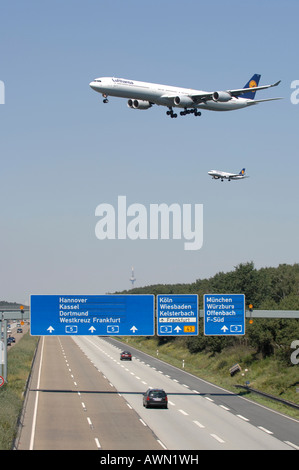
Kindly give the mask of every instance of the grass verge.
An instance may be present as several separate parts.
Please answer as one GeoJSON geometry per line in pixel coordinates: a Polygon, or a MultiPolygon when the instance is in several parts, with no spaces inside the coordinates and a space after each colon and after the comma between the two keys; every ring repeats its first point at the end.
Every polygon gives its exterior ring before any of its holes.
{"type": "Polygon", "coordinates": [[[38,337],[33,337],[26,333],[19,342],[12,346],[8,353],[8,370],[7,383],[0,388],[0,450],[11,450],[16,435],[18,418],[22,410],[26,382],[30,373],[33,356],[38,342],[38,337]]]}

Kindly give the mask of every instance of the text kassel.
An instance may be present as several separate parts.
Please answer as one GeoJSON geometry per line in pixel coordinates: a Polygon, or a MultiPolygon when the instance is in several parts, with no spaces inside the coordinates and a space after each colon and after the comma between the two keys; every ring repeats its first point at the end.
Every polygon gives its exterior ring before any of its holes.
{"type": "Polygon", "coordinates": [[[99,204],[96,208],[95,214],[100,220],[96,223],[95,232],[96,237],[100,240],[108,239],[112,240],[116,239],[121,240],[127,239],[134,240],[140,239],[145,240],[156,240],[160,239],[167,240],[171,239],[176,240],[185,239],[184,250],[199,250],[203,244],[203,204],[181,204],[174,203],[168,206],[166,203],[156,204],[149,204],[148,208],[142,204],[136,203],[127,206],[126,196],[118,196],[117,207],[106,203],[99,204]]]}

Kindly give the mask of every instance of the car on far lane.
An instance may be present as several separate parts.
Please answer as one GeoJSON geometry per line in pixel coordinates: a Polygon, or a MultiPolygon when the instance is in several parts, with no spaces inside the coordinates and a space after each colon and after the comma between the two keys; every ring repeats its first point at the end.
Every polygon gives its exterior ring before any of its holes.
{"type": "Polygon", "coordinates": [[[120,355],[120,360],[132,360],[132,356],[130,352],[128,351],[123,351],[120,355]]]}
{"type": "Polygon", "coordinates": [[[17,333],[22,333],[23,332],[22,328],[18,328],[17,331],[17,333]]]}
{"type": "Polygon", "coordinates": [[[150,407],[157,407],[168,408],[168,400],[166,392],[162,389],[152,389],[150,388],[144,393],[143,398],[143,406],[147,408],[150,407]]]}

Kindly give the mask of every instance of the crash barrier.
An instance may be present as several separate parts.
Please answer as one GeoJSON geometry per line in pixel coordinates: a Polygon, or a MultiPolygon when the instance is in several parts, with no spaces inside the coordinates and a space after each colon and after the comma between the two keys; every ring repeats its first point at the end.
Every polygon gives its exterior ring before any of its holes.
{"type": "Polygon", "coordinates": [[[273,400],[279,402],[296,409],[299,410],[299,405],[297,404],[274,396],[249,387],[244,385],[235,385],[236,388],[241,388],[246,389],[246,390],[263,396],[273,400]]]}

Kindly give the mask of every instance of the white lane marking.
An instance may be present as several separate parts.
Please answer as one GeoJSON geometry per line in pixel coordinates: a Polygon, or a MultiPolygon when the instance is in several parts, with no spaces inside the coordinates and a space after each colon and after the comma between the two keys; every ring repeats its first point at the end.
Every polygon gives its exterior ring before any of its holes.
{"type": "Polygon", "coordinates": [[[248,422],[250,420],[245,417],[241,415],[237,414],[236,416],[243,420],[248,422]]]}
{"type": "Polygon", "coordinates": [[[214,400],[209,397],[205,397],[205,399],[211,402],[214,402],[214,400]]]}
{"type": "Polygon", "coordinates": [[[98,439],[99,438],[95,438],[95,441],[97,448],[101,448],[101,445],[98,439]]]}
{"type": "Polygon", "coordinates": [[[258,428],[265,432],[269,434],[273,434],[274,433],[261,426],[258,426],[258,428]]]}
{"type": "Polygon", "coordinates": [[[231,410],[227,407],[223,405],[219,405],[220,407],[227,411],[231,410]]]}
{"type": "Polygon", "coordinates": [[[296,445],[289,441],[284,441],[287,445],[291,446],[297,450],[299,450],[299,446],[296,445]]]}
{"type": "Polygon", "coordinates": [[[167,447],[158,439],[157,441],[161,446],[163,448],[166,450],[167,450],[167,447]]]}
{"type": "Polygon", "coordinates": [[[222,443],[226,442],[220,438],[220,437],[215,434],[210,434],[211,436],[219,442],[222,443]]]}
{"type": "Polygon", "coordinates": [[[188,414],[188,413],[181,409],[179,409],[179,413],[180,411],[183,415],[187,416],[188,414]]]}
{"type": "Polygon", "coordinates": [[[193,421],[198,427],[202,428],[206,427],[199,422],[195,420],[193,421]]]}
{"type": "Polygon", "coordinates": [[[29,450],[33,450],[36,426],[37,410],[38,405],[39,393],[40,382],[41,372],[43,357],[44,343],[44,339],[45,337],[43,336],[42,346],[41,351],[41,355],[39,367],[37,385],[37,390],[35,400],[33,418],[30,441],[29,450]]]}
{"type": "Polygon", "coordinates": [[[91,429],[95,429],[94,428],[91,420],[88,416],[87,419],[89,425],[91,429]]]}

